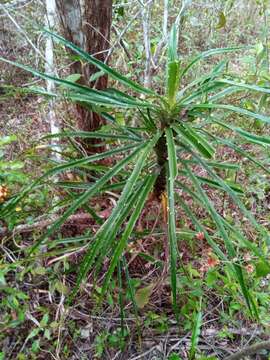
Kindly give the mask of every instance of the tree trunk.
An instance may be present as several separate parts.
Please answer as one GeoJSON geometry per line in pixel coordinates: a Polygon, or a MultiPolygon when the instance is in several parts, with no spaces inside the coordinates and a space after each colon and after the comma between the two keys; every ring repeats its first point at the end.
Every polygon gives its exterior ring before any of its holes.
{"type": "MultiPolygon", "coordinates": [[[[67,39],[102,61],[106,60],[109,44],[112,16],[112,0],[56,0],[59,15],[64,34],[67,39]]],[[[76,73],[83,74],[80,83],[102,90],[106,89],[108,80],[106,76],[100,76],[96,82],[90,82],[90,77],[99,70],[95,66],[82,64],[79,62],[74,62],[71,69],[72,73],[76,73]]],[[[77,124],[79,129],[85,131],[93,131],[98,129],[105,121],[101,116],[96,113],[90,111],[78,104],[76,108],[78,116],[77,124]]],[[[93,153],[101,150],[97,143],[93,143],[91,139],[86,145],[86,152],[93,153]]]]}

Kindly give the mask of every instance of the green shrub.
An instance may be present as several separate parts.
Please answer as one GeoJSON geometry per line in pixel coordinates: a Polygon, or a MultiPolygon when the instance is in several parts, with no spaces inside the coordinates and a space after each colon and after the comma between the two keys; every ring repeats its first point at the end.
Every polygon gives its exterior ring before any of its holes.
{"type": "Polygon", "coordinates": [[[267,237],[267,232],[246,208],[241,199],[243,191],[238,184],[223,179],[220,174],[220,169],[236,169],[237,165],[220,161],[216,156],[218,146],[225,146],[247,159],[269,175],[269,170],[263,163],[244,150],[235,139],[231,140],[216,135],[216,128],[222,129],[228,135],[232,132],[247,143],[269,146],[270,142],[269,137],[255,135],[236,126],[224,116],[229,113],[244,117],[248,121],[253,119],[268,124],[270,120],[268,116],[248,110],[230,102],[232,94],[256,92],[260,94],[270,94],[270,89],[237,81],[227,74],[227,61],[223,60],[216,65],[211,72],[200,77],[183,86],[186,75],[199,61],[207,57],[240,51],[242,47],[235,47],[209,50],[197,56],[185,68],[180,62],[177,52],[178,35],[174,26],[168,42],[167,68],[164,95],[159,95],[153,90],[147,89],[94,58],[60,36],[47,31],[49,35],[76,53],[84,61],[95,66],[137,96],[128,94],[114,88],[100,91],[66,80],[53,77],[19,64],[13,64],[42,78],[54,80],[60,86],[57,94],[42,92],[44,95],[68,99],[73,102],[81,104],[101,114],[112,124],[112,132],[95,132],[67,131],[55,136],[62,138],[92,138],[117,140],[118,146],[102,153],[67,162],[57,165],[28,187],[15,199],[6,204],[2,212],[7,213],[32,189],[49,177],[70,169],[81,168],[98,160],[109,158],[117,154],[122,154],[121,160],[105,171],[95,182],[86,184],[83,192],[79,194],[61,216],[33,246],[32,252],[50,237],[57,232],[69,216],[95,196],[103,192],[110,180],[120,174],[119,188],[123,187],[120,197],[109,218],[104,222],[95,235],[85,236],[89,241],[85,255],[78,272],[77,284],[73,292],[73,297],[90,270],[99,270],[106,256],[111,260],[104,279],[101,295],[105,295],[114,272],[126,248],[129,238],[152,190],[163,205],[164,219],[167,223],[167,233],[169,248],[171,284],[174,311],[178,313],[177,287],[178,247],[176,234],[175,203],[181,206],[197,231],[202,234],[220,260],[227,264],[230,270],[228,273],[238,281],[250,312],[257,317],[256,303],[247,286],[237,247],[248,249],[270,271],[269,265],[262,251],[244,235],[243,231],[223,217],[215,208],[203,186],[205,184],[218,189],[229,196],[245,217],[259,234],[267,237]],[[211,217],[214,225],[215,237],[211,235],[184,199],[177,194],[177,188],[192,198],[194,204],[203,207],[211,217]],[[112,115],[115,109],[130,110],[139,112],[141,121],[136,128],[118,124],[112,115]],[[195,166],[204,169],[205,177],[198,176],[195,166]],[[181,180],[183,176],[189,180],[185,183],[181,180]],[[217,239],[223,239],[223,246],[217,239]]]}

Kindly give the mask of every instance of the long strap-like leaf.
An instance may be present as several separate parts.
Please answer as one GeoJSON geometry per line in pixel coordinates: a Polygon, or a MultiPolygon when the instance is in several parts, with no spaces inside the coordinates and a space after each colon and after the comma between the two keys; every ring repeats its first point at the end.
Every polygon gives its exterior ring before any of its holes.
{"type": "Polygon", "coordinates": [[[120,161],[101,178],[91,187],[81,195],[74,202],[70,207],[48,230],[36,243],[32,248],[31,253],[46,239],[50,236],[61,227],[68,217],[76,211],[80,207],[99,191],[110,179],[114,176],[126,165],[140,152],[142,148],[146,146],[146,144],[139,147],[129,155],[120,161]]]}
{"type": "Polygon", "coordinates": [[[242,50],[247,50],[253,48],[250,46],[235,46],[237,47],[220,48],[208,50],[204,52],[203,52],[197,56],[182,70],[181,77],[185,75],[190,68],[199,61],[206,58],[210,56],[220,55],[226,53],[234,52],[242,50]]]}
{"type": "Polygon", "coordinates": [[[203,103],[201,104],[197,104],[192,106],[193,109],[199,108],[200,109],[221,109],[230,111],[242,115],[257,119],[263,122],[270,123],[270,117],[265,115],[260,114],[238,107],[232,105],[222,104],[207,103],[203,103]]]}
{"type": "Polygon", "coordinates": [[[101,296],[104,296],[109,284],[110,279],[117,264],[127,244],[128,238],[129,238],[136,223],[140,215],[146,200],[153,186],[157,176],[153,175],[147,177],[146,182],[144,183],[142,188],[138,189],[137,196],[137,203],[133,212],[132,213],[124,232],[122,236],[119,240],[116,248],[113,252],[112,260],[111,260],[109,268],[106,274],[103,286],[101,296]]]}
{"type": "Polygon", "coordinates": [[[142,150],[131,175],[128,179],[116,206],[113,210],[109,218],[102,226],[96,234],[95,241],[92,245],[87,252],[81,265],[78,277],[76,286],[71,297],[74,297],[81,283],[85,277],[87,273],[92,266],[96,258],[100,254],[101,248],[103,251],[100,258],[105,256],[108,246],[107,242],[112,243],[115,235],[128,214],[127,209],[127,202],[138,179],[146,160],[159,138],[161,134],[157,134],[151,141],[147,143],[144,149],[142,150]],[[122,216],[124,212],[125,216],[122,216]],[[117,221],[120,219],[122,221],[117,221]]]}
{"type": "MultiPolygon", "coordinates": [[[[224,241],[229,256],[232,261],[236,256],[236,252],[234,248],[233,244],[224,226],[224,225],[214,207],[205,192],[201,187],[196,177],[186,164],[183,161],[182,163],[188,173],[190,179],[194,185],[196,190],[201,197],[202,202],[204,207],[208,210],[216,225],[224,241]]],[[[248,307],[251,313],[256,315],[254,316],[258,316],[257,308],[251,296],[250,295],[243,277],[241,269],[237,263],[234,263],[233,267],[238,280],[240,285],[248,307]]]]}
{"type": "Polygon", "coordinates": [[[171,283],[173,304],[173,308],[177,319],[179,319],[179,310],[177,304],[177,276],[176,278],[177,270],[177,256],[178,252],[176,234],[175,211],[175,197],[174,195],[175,191],[174,186],[175,180],[177,173],[176,150],[172,130],[170,129],[166,129],[166,134],[168,157],[169,160],[167,168],[167,182],[168,204],[168,235],[170,254],[170,269],[171,283]]]}
{"type": "Polygon", "coordinates": [[[46,80],[53,80],[56,84],[63,85],[67,89],[75,90],[73,92],[67,93],[66,96],[74,101],[83,102],[87,102],[93,105],[99,105],[120,107],[124,107],[126,108],[130,107],[145,106],[149,107],[153,106],[149,103],[138,100],[134,98],[119,95],[115,96],[110,92],[103,91],[97,90],[81,85],[77,83],[55,77],[19,63],[8,60],[0,56],[0,60],[20,68],[34,75],[46,80]]]}
{"type": "Polygon", "coordinates": [[[130,88],[140,93],[153,96],[158,96],[153,91],[144,87],[129,79],[125,76],[121,74],[104,63],[98,60],[94,57],[84,51],[72,43],[68,41],[59,35],[52,32],[50,30],[44,29],[44,31],[50,35],[55,39],[72,50],[79,55],[81,58],[95,66],[101,70],[112,78],[116,80],[130,88]]]}
{"type": "Polygon", "coordinates": [[[12,208],[16,207],[18,203],[38,185],[42,183],[46,179],[59,173],[64,171],[69,170],[77,166],[96,161],[109,157],[118,153],[125,152],[139,145],[133,145],[128,145],[123,147],[110,150],[109,151],[93,155],[86,158],[72,161],[56,166],[46,172],[40,177],[27,187],[2,210],[2,215],[5,216],[12,208]]]}

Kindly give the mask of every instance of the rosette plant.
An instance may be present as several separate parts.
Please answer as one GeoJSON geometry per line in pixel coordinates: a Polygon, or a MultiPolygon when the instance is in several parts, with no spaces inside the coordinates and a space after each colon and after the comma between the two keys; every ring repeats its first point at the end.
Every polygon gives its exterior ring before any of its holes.
{"type": "Polygon", "coordinates": [[[110,132],[95,132],[65,131],[55,136],[63,138],[92,138],[116,140],[118,145],[104,152],[56,165],[18,196],[10,200],[1,211],[3,215],[20,201],[35,186],[54,174],[121,154],[120,159],[93,182],[87,183],[61,216],[33,246],[32,251],[56,233],[71,214],[107,188],[112,178],[117,179],[117,175],[122,174],[119,178],[120,197],[109,218],[104,221],[95,235],[89,235],[84,257],[78,271],[77,285],[72,294],[77,292],[81,283],[90,271],[98,271],[106,258],[110,258],[101,293],[104,296],[117,266],[121,259],[137,221],[150,194],[154,193],[156,197],[163,205],[164,216],[166,220],[169,255],[169,268],[171,283],[173,306],[176,312],[178,307],[178,295],[177,276],[179,250],[181,246],[177,234],[175,209],[176,203],[182,208],[197,232],[201,232],[217,256],[229,266],[231,274],[238,282],[250,312],[257,316],[256,303],[246,284],[244,272],[236,248],[245,248],[252,252],[267,272],[269,268],[266,256],[257,245],[248,239],[240,228],[225,218],[218,212],[203,185],[213,186],[229,196],[243,215],[261,235],[267,233],[265,229],[245,206],[241,198],[243,191],[238,184],[227,181],[221,175],[220,169],[235,169],[238,165],[218,160],[216,149],[221,145],[230,148],[268,174],[269,170],[265,164],[248,153],[236,142],[239,137],[246,142],[269,147],[270,137],[253,134],[235,125],[233,120],[227,118],[227,114],[235,114],[249,121],[253,119],[268,124],[270,120],[268,116],[248,110],[230,102],[233,94],[255,92],[259,94],[270,94],[270,89],[238,81],[226,73],[227,61],[222,61],[215,66],[211,72],[193,80],[189,84],[184,86],[186,76],[199,61],[207,57],[240,51],[243,47],[214,49],[201,53],[184,67],[179,59],[177,49],[178,39],[177,28],[173,26],[167,46],[167,65],[165,79],[164,94],[160,94],[137,83],[96,59],[59,35],[46,31],[55,40],[68,47],[80,57],[82,61],[93,65],[127,90],[125,92],[112,88],[101,91],[43,73],[22,65],[3,59],[43,79],[52,80],[60,86],[58,93],[43,93],[48,96],[68,99],[73,102],[79,103],[99,113],[113,125],[110,132]],[[119,125],[112,115],[115,109],[133,111],[139,114],[140,122],[137,127],[119,125]],[[204,208],[212,219],[214,231],[210,233],[203,223],[178,190],[188,195],[194,204],[204,208]],[[235,138],[228,140],[217,135],[216,127],[235,133],[235,138]],[[199,166],[207,176],[199,176],[196,171],[199,166]],[[184,176],[188,181],[183,181],[184,176]]]}

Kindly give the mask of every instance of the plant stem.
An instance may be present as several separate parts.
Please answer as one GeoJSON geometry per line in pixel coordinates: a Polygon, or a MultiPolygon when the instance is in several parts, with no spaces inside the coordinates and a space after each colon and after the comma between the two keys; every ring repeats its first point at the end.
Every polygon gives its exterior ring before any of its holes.
{"type": "Polygon", "coordinates": [[[166,139],[165,134],[163,134],[158,141],[155,147],[155,151],[157,159],[157,163],[159,167],[160,171],[155,183],[154,188],[154,193],[157,199],[161,200],[161,196],[162,194],[166,189],[166,166],[168,159],[168,155],[166,143],[166,139]]]}

